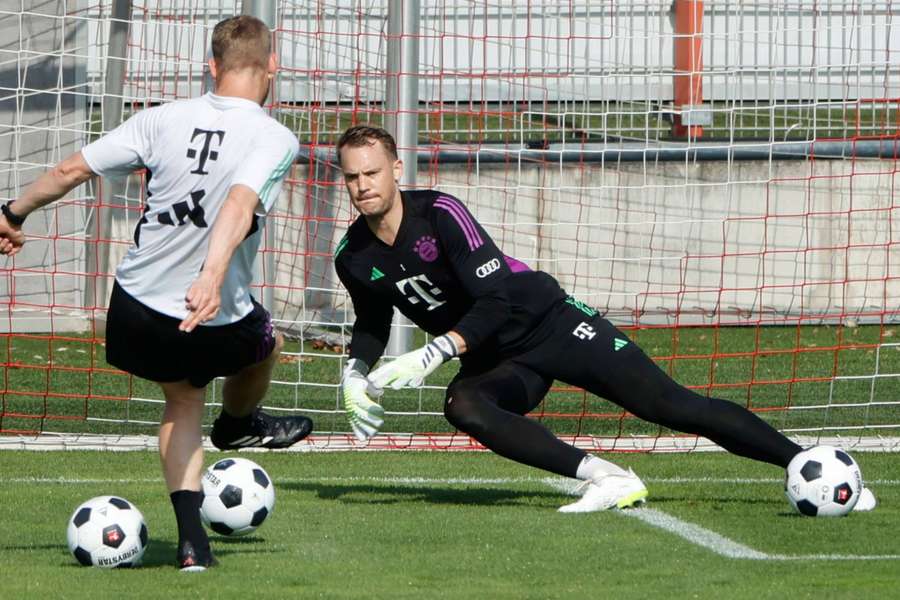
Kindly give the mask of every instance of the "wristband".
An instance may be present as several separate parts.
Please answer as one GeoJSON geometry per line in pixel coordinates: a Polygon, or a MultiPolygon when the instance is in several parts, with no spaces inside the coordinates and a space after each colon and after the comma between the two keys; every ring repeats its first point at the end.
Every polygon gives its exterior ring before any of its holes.
{"type": "Polygon", "coordinates": [[[448,334],[447,334],[434,338],[430,344],[426,347],[435,349],[441,356],[443,363],[459,354],[459,350],[453,338],[448,334]]]}
{"type": "Polygon", "coordinates": [[[353,358],[347,361],[345,368],[345,373],[354,372],[358,373],[364,377],[368,375],[369,369],[368,365],[359,359],[353,358]]]}
{"type": "Polygon", "coordinates": [[[26,217],[17,215],[11,211],[10,206],[13,201],[11,200],[1,206],[0,205],[0,210],[8,222],[15,227],[21,227],[25,221],[26,217]]]}

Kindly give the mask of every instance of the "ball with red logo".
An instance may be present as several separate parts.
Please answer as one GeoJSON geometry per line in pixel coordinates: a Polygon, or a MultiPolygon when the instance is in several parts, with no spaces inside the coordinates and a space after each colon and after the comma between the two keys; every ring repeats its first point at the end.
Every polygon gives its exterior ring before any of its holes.
{"type": "Polygon", "coordinates": [[[131,567],[139,565],[148,544],[148,532],[142,513],[132,504],[123,498],[115,496],[100,496],[88,500],[75,509],[70,519],[67,532],[68,546],[76,560],[84,566],[95,566],[104,568],[131,567]]]}
{"type": "Polygon", "coordinates": [[[204,496],[200,512],[203,522],[216,533],[226,536],[243,536],[255,531],[273,511],[275,502],[274,486],[267,472],[258,464],[248,459],[235,457],[222,459],[213,464],[203,473],[202,484],[204,496]]]}
{"type": "Polygon", "coordinates": [[[785,492],[791,505],[802,514],[808,516],[843,516],[852,511],[858,500],[863,486],[861,474],[859,467],[853,458],[843,450],[830,446],[815,446],[799,453],[793,458],[787,468],[785,484],[785,492]]]}

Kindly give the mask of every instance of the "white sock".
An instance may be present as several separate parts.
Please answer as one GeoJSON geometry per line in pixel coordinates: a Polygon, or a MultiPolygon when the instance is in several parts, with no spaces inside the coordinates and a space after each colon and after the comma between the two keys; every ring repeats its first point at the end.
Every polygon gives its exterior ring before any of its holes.
{"type": "Polygon", "coordinates": [[[628,475],[628,471],[625,470],[611,462],[599,458],[593,455],[589,454],[581,461],[577,469],[576,478],[580,480],[586,480],[605,475],[628,475]]]}

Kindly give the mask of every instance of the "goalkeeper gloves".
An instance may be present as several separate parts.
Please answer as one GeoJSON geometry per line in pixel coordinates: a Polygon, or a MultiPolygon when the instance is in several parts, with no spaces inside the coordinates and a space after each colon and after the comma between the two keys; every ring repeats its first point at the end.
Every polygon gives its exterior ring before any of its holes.
{"type": "Polygon", "coordinates": [[[458,355],[459,351],[455,341],[448,333],[432,340],[429,344],[417,350],[404,354],[372,371],[369,377],[369,381],[380,389],[389,386],[397,391],[403,387],[420,387],[424,383],[424,379],[442,364],[453,357],[458,355]]]}
{"type": "Polygon", "coordinates": [[[341,389],[345,409],[355,437],[360,441],[365,441],[376,434],[383,423],[384,408],[371,399],[380,397],[384,391],[373,386],[366,377],[368,367],[361,361],[357,359],[350,359],[343,372],[341,382],[341,389]]]}

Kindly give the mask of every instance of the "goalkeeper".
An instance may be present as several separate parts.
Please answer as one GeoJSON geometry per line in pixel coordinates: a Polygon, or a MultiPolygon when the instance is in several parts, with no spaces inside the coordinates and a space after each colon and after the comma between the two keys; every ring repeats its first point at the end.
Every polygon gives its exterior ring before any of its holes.
{"type": "Polygon", "coordinates": [[[336,147],[351,202],[360,214],[336,249],[335,271],[350,294],[356,314],[349,359],[342,378],[342,396],[355,436],[362,441],[376,434],[383,421],[384,409],[375,402],[385,388],[417,387],[442,363],[459,356],[461,367],[445,392],[444,413],[450,423],[499,455],[550,472],[583,480],[586,491],[582,498],[559,509],[564,512],[586,512],[631,506],[647,497],[647,489],[636,474],[565,443],[526,414],[539,405],[555,378],[610,400],[643,419],[677,430],[707,437],[734,454],[784,467],[801,448],[747,409],[729,401],[701,396],[676,383],[624,334],[594,310],[565,293],[554,278],[503,254],[459,199],[433,190],[399,191],[398,184],[402,170],[393,138],[383,129],[359,126],[346,130],[336,147]],[[384,351],[389,335],[394,307],[435,338],[425,346],[370,371],[384,351]]]}

